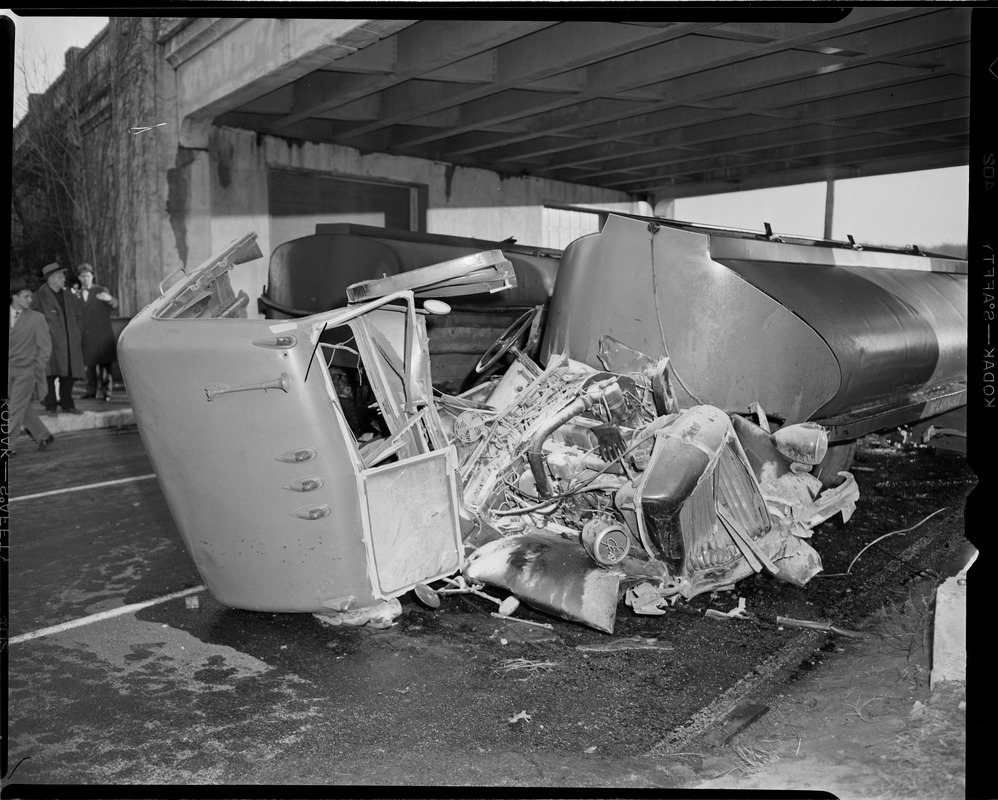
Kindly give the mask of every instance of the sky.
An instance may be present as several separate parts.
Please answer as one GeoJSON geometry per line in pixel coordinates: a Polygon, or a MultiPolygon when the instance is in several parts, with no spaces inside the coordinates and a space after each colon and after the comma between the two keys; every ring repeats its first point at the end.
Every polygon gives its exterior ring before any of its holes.
{"type": "MultiPolygon", "coordinates": [[[[835,181],[832,238],[843,241],[850,235],[860,244],[903,246],[911,244],[927,249],[942,243],[965,243],[967,239],[969,170],[966,166],[835,181]]],[[[822,182],[793,186],[677,200],[673,216],[684,221],[762,231],[768,221],[775,232],[823,239],[826,184],[822,182]]]]}
{"type": "MultiPolygon", "coordinates": [[[[858,243],[898,245],[916,244],[924,249],[945,242],[966,243],[968,221],[967,166],[876,177],[836,181],[832,238],[844,241],[851,234],[858,243]]],[[[762,231],[768,221],[776,233],[823,238],[825,183],[803,185],[676,200],[674,217],[679,220],[762,231]]],[[[107,17],[21,17],[6,9],[0,11],[15,22],[14,125],[26,107],[27,91],[40,92],[62,72],[65,51],[72,46],[86,47],[107,23],[107,17]]]]}
{"type": "Polygon", "coordinates": [[[46,17],[20,16],[7,9],[0,9],[0,13],[10,18],[15,26],[15,50],[13,124],[17,123],[26,108],[28,92],[40,93],[61,74],[64,64],[64,53],[71,47],[86,47],[107,23],[109,18],[96,16],[78,17],[63,16],[57,17],[46,17]]]}

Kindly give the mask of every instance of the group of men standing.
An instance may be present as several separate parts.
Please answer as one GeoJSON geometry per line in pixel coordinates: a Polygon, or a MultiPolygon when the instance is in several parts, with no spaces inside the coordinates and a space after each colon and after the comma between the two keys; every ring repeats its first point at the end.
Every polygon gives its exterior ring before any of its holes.
{"type": "Polygon", "coordinates": [[[11,283],[10,325],[8,373],[8,453],[16,454],[15,445],[23,426],[43,451],[55,438],[32,405],[32,398],[40,398],[48,414],[64,413],[81,414],[75,405],[72,391],[74,380],[86,378],[85,398],[110,399],[112,387],[112,365],[116,357],[116,340],[111,322],[111,310],[117,307],[117,301],[105,287],[96,285],[93,267],[84,262],[76,270],[80,287],[71,291],[66,289],[66,269],[54,261],[42,269],[43,284],[34,293],[25,281],[11,283]]]}

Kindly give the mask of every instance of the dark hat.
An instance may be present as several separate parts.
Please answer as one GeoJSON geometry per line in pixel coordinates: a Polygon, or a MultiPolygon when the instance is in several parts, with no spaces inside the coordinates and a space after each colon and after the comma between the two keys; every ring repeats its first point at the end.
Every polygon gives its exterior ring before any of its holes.
{"type": "Polygon", "coordinates": [[[60,265],[56,262],[53,262],[43,267],[42,272],[43,277],[46,278],[51,275],[60,271],[64,272],[65,268],[60,265]]]}
{"type": "Polygon", "coordinates": [[[23,279],[13,279],[10,284],[10,295],[12,297],[24,291],[34,291],[27,281],[23,279]]]}
{"type": "Polygon", "coordinates": [[[84,272],[88,272],[94,275],[94,270],[90,264],[85,262],[78,266],[76,271],[78,275],[79,274],[84,272]]]}

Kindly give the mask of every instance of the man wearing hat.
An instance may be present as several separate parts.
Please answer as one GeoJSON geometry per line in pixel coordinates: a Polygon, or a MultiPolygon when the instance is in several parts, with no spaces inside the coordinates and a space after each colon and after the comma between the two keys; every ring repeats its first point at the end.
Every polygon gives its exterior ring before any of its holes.
{"type": "Polygon", "coordinates": [[[34,393],[40,398],[46,391],[46,372],[52,348],[49,327],[43,315],[31,309],[33,294],[25,281],[16,281],[11,283],[8,371],[8,396],[10,407],[8,438],[8,453],[15,455],[15,446],[23,424],[38,442],[38,448],[44,450],[53,440],[53,436],[38,415],[31,403],[34,393]]]}
{"type": "Polygon", "coordinates": [[[79,414],[72,396],[73,379],[84,376],[84,364],[81,339],[82,321],[82,308],[77,298],[65,289],[66,279],[65,268],[54,262],[43,267],[42,274],[45,282],[36,292],[34,297],[36,306],[48,321],[52,340],[52,351],[47,370],[47,384],[48,390],[43,402],[47,411],[52,414],[58,413],[57,404],[66,413],[79,414]],[[58,378],[59,386],[57,402],[55,385],[58,378]]]}
{"type": "Polygon", "coordinates": [[[83,263],[77,269],[77,276],[80,282],[80,288],[77,295],[82,302],[83,314],[82,345],[86,374],[86,388],[83,398],[95,398],[99,390],[101,399],[110,400],[112,365],[116,358],[116,340],[111,322],[111,310],[117,307],[117,301],[105,287],[95,284],[95,272],[89,263],[83,263]]]}

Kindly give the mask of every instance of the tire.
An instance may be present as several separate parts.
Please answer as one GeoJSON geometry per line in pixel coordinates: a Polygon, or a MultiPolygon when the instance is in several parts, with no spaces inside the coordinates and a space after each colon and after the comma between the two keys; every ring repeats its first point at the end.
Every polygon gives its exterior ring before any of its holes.
{"type": "Polygon", "coordinates": [[[853,462],[855,454],[857,441],[830,444],[824,458],[818,466],[813,470],[812,474],[821,480],[823,489],[836,486],[844,481],[837,473],[849,469],[853,462]]]}

